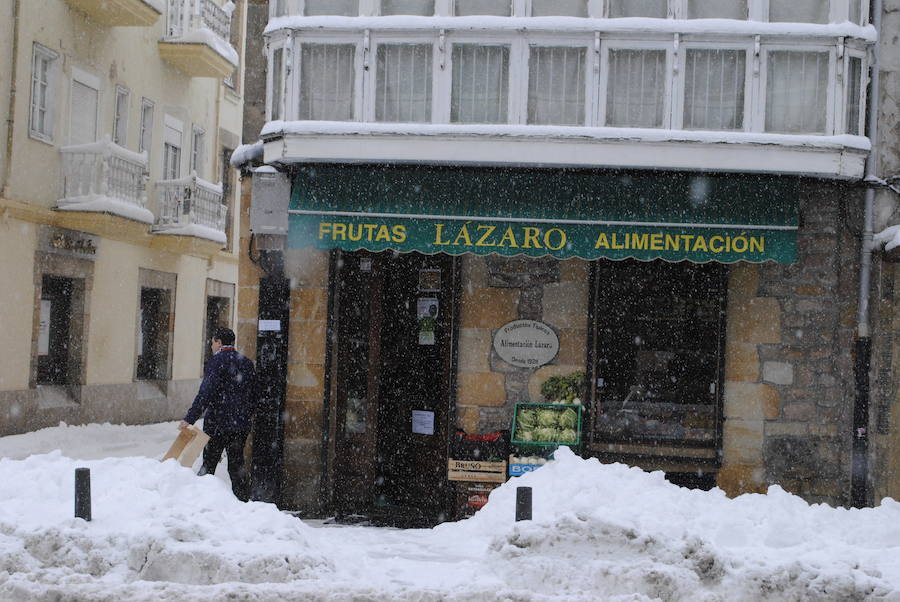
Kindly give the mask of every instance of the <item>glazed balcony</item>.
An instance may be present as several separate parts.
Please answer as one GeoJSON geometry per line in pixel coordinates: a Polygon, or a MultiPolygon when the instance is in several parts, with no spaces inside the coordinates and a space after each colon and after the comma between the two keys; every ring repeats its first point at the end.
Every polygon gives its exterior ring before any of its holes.
{"type": "Polygon", "coordinates": [[[94,21],[108,27],[130,26],[141,27],[152,26],[162,14],[165,0],[68,0],[68,4],[94,21]]]}
{"type": "Polygon", "coordinates": [[[225,228],[226,224],[227,207],[223,202],[223,190],[221,186],[210,183],[193,174],[185,178],[160,181],[155,184],[158,216],[152,232],[156,234],[191,236],[225,244],[226,240],[225,228]]]}
{"type": "Polygon", "coordinates": [[[166,37],[158,43],[161,57],[190,77],[211,77],[223,79],[231,75],[238,62],[238,55],[230,43],[231,16],[234,5],[230,1],[222,8],[212,0],[168,0],[168,20],[166,37]]]}
{"type": "Polygon", "coordinates": [[[105,213],[148,224],[154,223],[153,213],[146,208],[146,176],[149,162],[145,153],[138,154],[116,145],[108,137],[98,142],[61,148],[63,168],[63,188],[62,197],[56,205],[59,211],[105,213]]]}

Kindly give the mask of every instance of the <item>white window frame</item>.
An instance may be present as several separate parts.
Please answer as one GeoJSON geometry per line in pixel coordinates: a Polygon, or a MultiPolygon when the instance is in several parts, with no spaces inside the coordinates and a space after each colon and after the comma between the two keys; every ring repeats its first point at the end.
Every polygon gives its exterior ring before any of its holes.
{"type": "MultiPolygon", "coordinates": [[[[525,5],[525,14],[530,17],[533,15],[533,0],[526,0],[525,5]]],[[[589,18],[594,15],[592,15],[592,8],[593,0],[584,0],[585,4],[586,4],[587,18],[589,18]]]]}
{"type": "Polygon", "coordinates": [[[140,127],[138,145],[138,152],[147,152],[149,157],[152,151],[153,131],[155,116],[155,105],[153,101],[143,96],[141,104],[140,127]],[[150,111],[150,117],[149,124],[144,121],[145,111],[148,107],[150,111]],[[148,143],[145,146],[145,135],[148,143]]]}
{"type": "Polygon", "coordinates": [[[666,54],[666,59],[664,79],[665,83],[662,124],[651,129],[671,129],[672,119],[672,102],[673,80],[672,76],[674,47],[674,41],[635,41],[623,39],[608,38],[601,41],[601,76],[598,91],[597,113],[594,122],[601,127],[638,127],[629,125],[619,126],[607,126],[607,107],[609,64],[609,50],[664,50],[666,54]]]}
{"type": "MultiPolygon", "coordinates": [[[[524,3],[520,0],[507,0],[510,5],[510,16],[524,16],[524,3]]],[[[455,16],[456,12],[456,4],[457,0],[451,0],[449,7],[449,15],[455,16]]],[[[482,16],[480,15],[469,15],[472,16],[482,16]]]]}
{"type": "Polygon", "coordinates": [[[286,102],[286,96],[291,87],[287,80],[288,73],[292,70],[288,65],[291,60],[289,53],[290,45],[287,38],[282,37],[270,43],[267,55],[266,108],[266,121],[273,121],[276,108],[273,104],[275,87],[279,82],[282,87],[280,97],[280,119],[286,119],[285,112],[289,106],[286,102]],[[275,55],[277,50],[282,50],[282,65],[279,73],[275,73],[274,64],[275,55]]]}
{"type": "Polygon", "coordinates": [[[364,113],[363,104],[365,100],[364,88],[366,84],[364,74],[369,70],[373,70],[374,60],[374,55],[365,52],[365,37],[363,32],[356,32],[346,35],[322,34],[315,33],[298,36],[293,43],[293,52],[289,52],[284,62],[291,65],[290,71],[292,76],[286,76],[283,81],[291,83],[284,92],[285,104],[285,120],[299,120],[300,83],[303,77],[301,65],[304,44],[317,45],[354,45],[354,85],[352,118],[347,122],[360,122],[364,113]]]}
{"type": "Polygon", "coordinates": [[[115,91],[115,95],[113,111],[112,141],[116,144],[123,147],[127,146],[128,120],[130,97],[130,90],[123,86],[117,85],[115,91]],[[122,105],[119,104],[121,99],[124,99],[122,105]],[[123,110],[120,115],[120,108],[123,110]]]}
{"type": "MultiPolygon", "coordinates": [[[[798,42],[794,44],[765,44],[761,46],[759,56],[759,88],[755,98],[755,109],[753,113],[754,122],[751,131],[766,132],[765,125],[768,77],[767,71],[768,65],[768,53],[774,51],[807,52],[828,53],[828,66],[825,107],[826,115],[824,132],[796,134],[797,135],[834,135],[835,127],[836,48],[832,45],[826,45],[798,42]]],[[[769,132],[775,134],[782,134],[778,132],[769,132]]]]}
{"type": "Polygon", "coordinates": [[[841,106],[836,107],[837,114],[841,116],[840,125],[837,129],[842,133],[849,133],[849,123],[847,123],[847,107],[849,103],[849,97],[850,83],[848,79],[850,58],[855,58],[861,60],[859,87],[860,85],[859,96],[858,132],[858,136],[866,136],[866,107],[869,75],[866,52],[846,49],[842,61],[843,84],[841,92],[841,106]]]}
{"type": "Polygon", "coordinates": [[[99,140],[100,116],[100,112],[102,104],[102,95],[101,82],[100,78],[75,66],[72,67],[71,82],[69,89],[69,144],[73,143],[71,139],[72,133],[71,126],[74,120],[72,101],[74,83],[77,82],[97,91],[97,101],[95,121],[96,125],[94,134],[93,141],[99,140]]]}
{"type": "MultiPolygon", "coordinates": [[[[363,98],[362,121],[376,123],[377,60],[379,45],[432,45],[432,78],[431,121],[423,123],[437,123],[436,117],[443,109],[443,105],[438,97],[438,91],[439,87],[436,81],[441,71],[440,67],[441,63],[439,55],[441,51],[437,33],[428,31],[412,33],[404,35],[371,35],[369,49],[364,49],[364,53],[368,58],[368,68],[363,71],[363,98]]],[[[446,104],[449,112],[449,98],[446,104]]]]}
{"type": "MultiPolygon", "coordinates": [[[[558,47],[585,48],[584,80],[586,88],[585,93],[583,126],[595,126],[600,83],[600,59],[599,54],[596,50],[596,43],[599,39],[595,40],[593,36],[589,36],[575,34],[569,35],[542,35],[538,34],[525,36],[524,52],[521,58],[521,64],[514,67],[521,70],[522,89],[514,91],[522,97],[522,108],[521,121],[515,123],[527,124],[528,114],[528,100],[531,47],[558,47]]],[[[511,64],[511,71],[515,65],[511,64]]]]}
{"type": "Polygon", "coordinates": [[[163,136],[161,170],[161,180],[165,181],[172,178],[166,178],[167,161],[166,160],[166,147],[171,145],[167,141],[167,136],[169,128],[179,132],[180,136],[180,143],[177,147],[179,150],[178,172],[173,179],[180,179],[182,172],[182,168],[184,160],[184,122],[167,113],[164,116],[164,125],[163,136]]]}
{"type": "MultiPolygon", "coordinates": [[[[847,20],[849,13],[849,7],[848,0],[819,0],[822,1],[830,1],[828,15],[828,19],[829,23],[839,23],[847,20]]],[[[765,17],[763,21],[769,21],[770,15],[770,4],[769,0],[755,0],[756,2],[760,4],[765,17]]],[[[747,0],[751,2],[754,0],[747,0]]]]}
{"type": "Polygon", "coordinates": [[[680,44],[677,59],[677,69],[673,74],[673,93],[671,98],[672,110],[671,129],[683,129],[686,86],[685,73],[686,75],[687,51],[692,49],[711,50],[743,50],[745,54],[743,128],[736,130],[714,130],[721,131],[746,132],[751,130],[752,115],[753,81],[754,47],[752,42],[742,43],[707,42],[690,42],[680,44]]]}
{"type": "Polygon", "coordinates": [[[54,140],[56,103],[57,103],[59,68],[59,54],[45,46],[35,42],[32,49],[31,78],[31,84],[29,110],[29,137],[52,144],[54,140]],[[46,89],[43,100],[44,120],[44,129],[40,130],[34,127],[35,119],[35,100],[34,95],[37,72],[35,68],[38,60],[47,62],[47,76],[46,89]]]}
{"type": "MultiPolygon", "coordinates": [[[[483,32],[475,33],[461,32],[446,36],[443,49],[444,67],[435,72],[435,92],[440,94],[442,99],[440,121],[437,114],[433,115],[434,123],[450,123],[451,111],[453,60],[453,46],[457,44],[473,44],[481,46],[509,46],[508,84],[507,124],[523,123],[527,116],[527,99],[521,99],[520,91],[524,84],[527,96],[527,73],[523,74],[519,67],[522,63],[523,52],[527,54],[527,45],[522,38],[511,33],[497,32],[487,33],[483,32]]],[[[461,123],[458,125],[478,125],[477,123],[465,124],[461,123]]]]}
{"type": "Polygon", "coordinates": [[[203,169],[205,162],[206,155],[205,150],[205,138],[206,130],[194,124],[191,129],[191,144],[190,167],[190,172],[202,177],[203,169]]]}

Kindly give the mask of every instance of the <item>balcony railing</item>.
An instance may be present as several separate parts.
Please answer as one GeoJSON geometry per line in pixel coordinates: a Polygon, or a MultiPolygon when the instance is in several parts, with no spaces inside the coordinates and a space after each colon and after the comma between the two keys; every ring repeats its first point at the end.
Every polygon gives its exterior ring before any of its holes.
{"type": "Polygon", "coordinates": [[[239,60],[237,52],[230,44],[230,33],[233,5],[229,0],[224,9],[211,0],[168,0],[166,36],[158,43],[161,57],[189,76],[194,77],[212,77],[223,79],[233,74],[239,60]]]}
{"type": "Polygon", "coordinates": [[[223,201],[223,191],[221,186],[210,183],[193,174],[185,178],[156,182],[156,194],[158,205],[158,216],[154,229],[155,233],[197,236],[218,242],[224,243],[227,208],[223,201]]]}
{"type": "Polygon", "coordinates": [[[61,210],[110,213],[145,223],[153,223],[153,215],[146,207],[146,182],[148,161],[145,153],[137,154],[115,144],[108,138],[94,143],[65,147],[61,149],[63,161],[63,187],[62,196],[56,207],[61,210]]]}
{"type": "Polygon", "coordinates": [[[184,38],[194,32],[206,29],[210,30],[219,38],[227,44],[229,44],[231,20],[231,11],[227,11],[217,5],[211,0],[168,0],[168,18],[167,37],[173,39],[184,38]]]}

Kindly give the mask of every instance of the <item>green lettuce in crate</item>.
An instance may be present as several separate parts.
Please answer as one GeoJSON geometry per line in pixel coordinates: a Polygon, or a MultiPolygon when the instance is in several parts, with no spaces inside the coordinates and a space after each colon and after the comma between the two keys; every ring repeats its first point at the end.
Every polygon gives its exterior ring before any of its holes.
{"type": "Polygon", "coordinates": [[[535,410],[531,409],[520,409],[518,413],[517,425],[525,429],[530,429],[537,426],[537,420],[535,410]]]}
{"type": "Polygon", "coordinates": [[[577,439],[577,434],[575,430],[570,428],[559,430],[559,437],[558,441],[563,442],[575,442],[577,439]]]}
{"type": "Polygon", "coordinates": [[[529,442],[534,440],[534,434],[532,429],[528,429],[521,427],[517,427],[515,438],[518,441],[522,441],[529,442]]]}
{"type": "Polygon", "coordinates": [[[537,422],[540,427],[556,427],[558,424],[559,413],[554,409],[537,409],[537,422]]]}
{"type": "Polygon", "coordinates": [[[534,430],[534,437],[536,441],[543,442],[549,442],[558,441],[559,432],[556,428],[550,427],[539,427],[534,430]]]}
{"type": "Polygon", "coordinates": [[[577,428],[578,418],[577,412],[572,408],[565,408],[560,414],[558,418],[558,424],[560,428],[567,429],[573,429],[577,428]]]}

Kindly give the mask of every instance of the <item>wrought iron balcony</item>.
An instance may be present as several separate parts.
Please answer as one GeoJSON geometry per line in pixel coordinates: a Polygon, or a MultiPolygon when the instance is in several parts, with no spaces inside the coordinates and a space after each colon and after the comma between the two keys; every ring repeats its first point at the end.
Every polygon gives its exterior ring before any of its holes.
{"type": "Polygon", "coordinates": [[[63,163],[63,188],[62,197],[57,204],[57,210],[108,213],[149,224],[154,222],[153,213],[146,208],[146,178],[148,163],[146,153],[138,154],[118,146],[107,137],[98,142],[61,148],[63,163]]]}
{"type": "Polygon", "coordinates": [[[182,179],[158,181],[155,186],[158,216],[152,231],[157,234],[192,236],[203,238],[224,244],[226,240],[225,230],[227,207],[223,202],[223,192],[222,187],[203,180],[194,174],[182,179]]]}
{"type": "Polygon", "coordinates": [[[150,26],[154,24],[162,13],[165,0],[68,0],[69,5],[86,15],[96,22],[108,27],[121,26],[150,26]]]}
{"type": "Polygon", "coordinates": [[[191,77],[207,77],[224,78],[230,76],[238,62],[238,55],[230,43],[231,16],[234,5],[230,1],[222,8],[212,0],[168,0],[167,26],[166,37],[158,43],[161,57],[191,77]]]}

